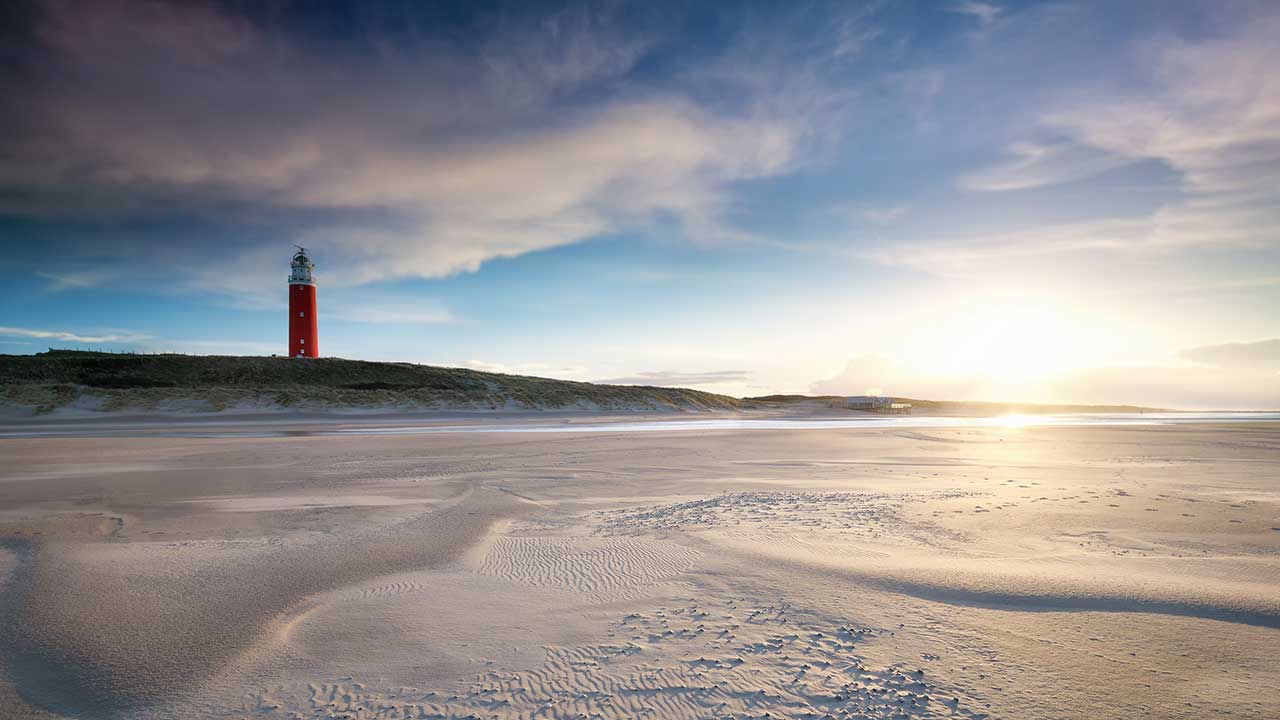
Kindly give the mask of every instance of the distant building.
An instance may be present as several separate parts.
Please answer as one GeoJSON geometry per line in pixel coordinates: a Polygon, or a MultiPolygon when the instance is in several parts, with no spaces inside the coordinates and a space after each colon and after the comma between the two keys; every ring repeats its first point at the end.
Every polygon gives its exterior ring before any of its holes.
{"type": "Polygon", "coordinates": [[[894,402],[893,398],[880,396],[848,396],[839,401],[838,406],[847,409],[886,414],[910,414],[911,403],[894,402]]]}
{"type": "Polygon", "coordinates": [[[873,410],[885,407],[892,401],[888,398],[877,396],[850,396],[843,399],[841,403],[842,407],[849,409],[868,410],[873,410]]]}

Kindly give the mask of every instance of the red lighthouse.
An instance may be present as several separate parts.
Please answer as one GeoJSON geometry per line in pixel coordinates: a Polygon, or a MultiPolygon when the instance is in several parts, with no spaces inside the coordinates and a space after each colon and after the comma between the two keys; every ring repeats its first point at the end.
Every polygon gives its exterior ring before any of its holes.
{"type": "Polygon", "coordinates": [[[292,271],[289,280],[289,340],[288,355],[292,357],[318,357],[316,302],[316,289],[312,274],[313,265],[304,248],[299,246],[298,251],[293,257],[291,264],[292,271]]]}

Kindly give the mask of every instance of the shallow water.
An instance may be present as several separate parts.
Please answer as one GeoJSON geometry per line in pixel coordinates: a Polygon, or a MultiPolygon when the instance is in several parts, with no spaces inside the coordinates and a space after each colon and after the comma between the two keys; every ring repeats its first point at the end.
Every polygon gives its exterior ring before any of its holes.
{"type": "Polygon", "coordinates": [[[742,419],[720,418],[688,420],[664,420],[588,423],[422,426],[400,426],[337,428],[327,432],[339,434],[404,434],[474,432],[569,433],[728,431],[800,430],[913,428],[1084,426],[1123,426],[1185,424],[1194,423],[1280,421],[1280,413],[1132,413],[1033,415],[1008,415],[984,417],[902,416],[823,419],[742,419]]]}
{"type": "Polygon", "coordinates": [[[160,421],[122,422],[109,420],[85,422],[53,422],[0,426],[0,438],[81,437],[242,438],[255,437],[299,437],[341,435],[405,435],[459,433],[613,433],[863,429],[991,428],[1114,426],[1142,426],[1258,422],[1280,422],[1280,412],[1186,412],[1178,413],[1009,414],[996,416],[868,416],[833,418],[738,418],[660,419],[586,422],[568,419],[557,421],[542,418],[500,423],[481,421],[465,424],[373,424],[354,426],[359,420],[299,420],[284,418],[225,420],[184,419],[168,422],[160,421]]]}

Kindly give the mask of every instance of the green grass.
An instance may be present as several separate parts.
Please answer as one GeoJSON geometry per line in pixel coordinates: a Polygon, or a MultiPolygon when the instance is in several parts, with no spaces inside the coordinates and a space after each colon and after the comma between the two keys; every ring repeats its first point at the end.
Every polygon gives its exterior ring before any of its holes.
{"type": "Polygon", "coordinates": [[[65,350],[52,350],[34,355],[0,355],[0,397],[10,403],[31,406],[37,412],[49,412],[87,394],[101,399],[103,409],[152,408],[171,401],[197,400],[219,411],[241,401],[268,401],[284,406],[322,407],[371,406],[504,408],[512,404],[529,409],[557,409],[589,404],[608,409],[729,410],[740,406],[735,398],[688,389],[605,385],[402,363],[367,362],[334,358],[304,359],[265,357],[115,354],[65,350]]]}

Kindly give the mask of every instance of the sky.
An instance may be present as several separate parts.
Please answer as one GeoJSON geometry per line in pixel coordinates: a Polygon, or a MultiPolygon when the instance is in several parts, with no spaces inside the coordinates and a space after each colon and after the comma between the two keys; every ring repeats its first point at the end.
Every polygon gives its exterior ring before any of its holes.
{"type": "Polygon", "coordinates": [[[1137,404],[1184,408],[1280,408],[1280,42],[1280,3],[1262,2],[694,2],[91,2],[18,0],[0,8],[0,353],[34,353],[53,347],[210,354],[285,354],[288,263],[295,244],[307,247],[316,264],[322,355],[447,365],[578,380],[684,386],[745,397],[775,393],[884,394],[935,399],[1137,404]]]}

